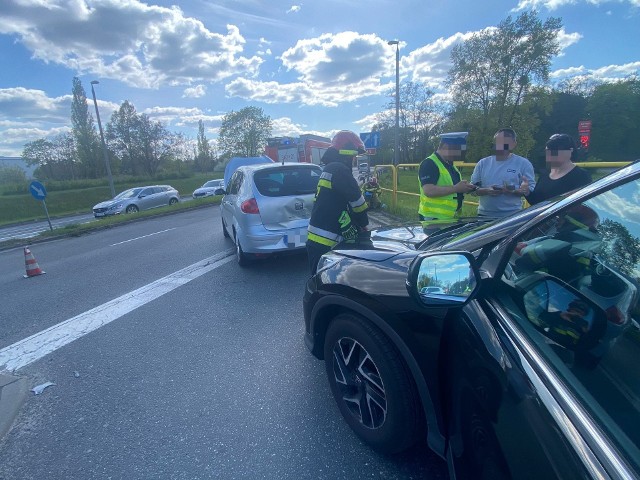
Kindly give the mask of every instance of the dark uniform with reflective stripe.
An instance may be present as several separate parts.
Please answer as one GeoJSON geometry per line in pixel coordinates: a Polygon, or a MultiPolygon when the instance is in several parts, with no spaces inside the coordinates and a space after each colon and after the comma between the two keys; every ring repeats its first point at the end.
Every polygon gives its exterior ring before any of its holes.
{"type": "Polygon", "coordinates": [[[308,229],[307,248],[311,273],[315,274],[319,258],[340,242],[355,243],[360,230],[368,225],[367,205],[351,170],[346,164],[348,157],[341,156],[335,149],[329,148],[322,159],[326,165],[319,181],[314,205],[308,229]]]}

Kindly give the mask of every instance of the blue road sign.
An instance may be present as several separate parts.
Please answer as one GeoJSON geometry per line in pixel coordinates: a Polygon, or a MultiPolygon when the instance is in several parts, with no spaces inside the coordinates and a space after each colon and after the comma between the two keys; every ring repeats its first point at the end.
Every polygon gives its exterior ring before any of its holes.
{"type": "Polygon", "coordinates": [[[32,181],[29,187],[29,190],[33,197],[38,200],[44,200],[46,197],[47,193],[45,188],[44,185],[37,181],[32,181]]]}
{"type": "Polygon", "coordinates": [[[380,132],[374,132],[360,133],[360,137],[364,144],[366,148],[370,149],[374,148],[378,148],[380,145],[380,132]]]}

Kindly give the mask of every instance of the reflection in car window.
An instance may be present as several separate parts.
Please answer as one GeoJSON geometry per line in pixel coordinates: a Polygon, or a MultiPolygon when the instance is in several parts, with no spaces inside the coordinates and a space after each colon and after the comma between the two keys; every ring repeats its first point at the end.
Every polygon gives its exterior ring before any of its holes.
{"type": "Polygon", "coordinates": [[[135,189],[130,189],[123,192],[117,195],[115,198],[120,199],[126,199],[135,197],[139,194],[142,189],[140,188],[133,188],[135,189]]]}
{"type": "Polygon", "coordinates": [[[510,310],[517,304],[515,317],[541,351],[617,445],[637,467],[640,460],[640,311],[638,305],[640,277],[640,181],[633,181],[576,205],[541,223],[517,240],[502,278],[513,301],[510,310]]]}
{"type": "Polygon", "coordinates": [[[236,171],[232,176],[230,180],[230,184],[229,191],[230,194],[236,194],[238,193],[242,178],[242,174],[240,171],[236,171]]]}
{"type": "Polygon", "coordinates": [[[265,196],[272,197],[309,194],[315,193],[320,174],[320,168],[310,168],[286,167],[277,169],[259,170],[254,173],[254,182],[259,193],[265,196]]]}

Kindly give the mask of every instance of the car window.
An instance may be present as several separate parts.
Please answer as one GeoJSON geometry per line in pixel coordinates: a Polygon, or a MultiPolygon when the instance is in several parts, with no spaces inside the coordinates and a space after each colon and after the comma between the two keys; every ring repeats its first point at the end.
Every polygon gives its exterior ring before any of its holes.
{"type": "Polygon", "coordinates": [[[145,188],[140,192],[139,196],[148,196],[154,193],[154,192],[153,188],[145,188]]]}
{"type": "Polygon", "coordinates": [[[254,182],[259,193],[264,196],[273,197],[308,194],[315,193],[322,169],[316,168],[305,168],[285,167],[277,169],[259,170],[254,173],[254,182]]]}
{"type": "Polygon", "coordinates": [[[242,179],[242,172],[238,171],[235,171],[230,180],[229,193],[230,194],[237,194],[239,190],[242,179]]]}
{"type": "Polygon", "coordinates": [[[517,239],[502,277],[504,290],[509,295],[504,304],[548,361],[611,438],[637,465],[640,460],[640,310],[638,306],[640,279],[640,182],[636,180],[591,198],[580,204],[575,204],[560,214],[548,219],[517,239]]]}

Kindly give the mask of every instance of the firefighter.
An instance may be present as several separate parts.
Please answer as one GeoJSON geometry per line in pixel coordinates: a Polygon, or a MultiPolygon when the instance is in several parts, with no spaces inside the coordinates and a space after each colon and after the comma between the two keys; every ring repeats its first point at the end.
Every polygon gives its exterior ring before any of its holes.
{"type": "Polygon", "coordinates": [[[356,243],[359,233],[365,230],[368,224],[367,205],[352,172],[354,158],[359,154],[365,153],[364,145],[358,135],[351,131],[341,130],[334,136],[330,147],[321,158],[321,163],[325,165],[317,187],[315,202],[310,219],[306,244],[311,274],[315,274],[320,257],[329,251],[340,242],[356,243]]]}

